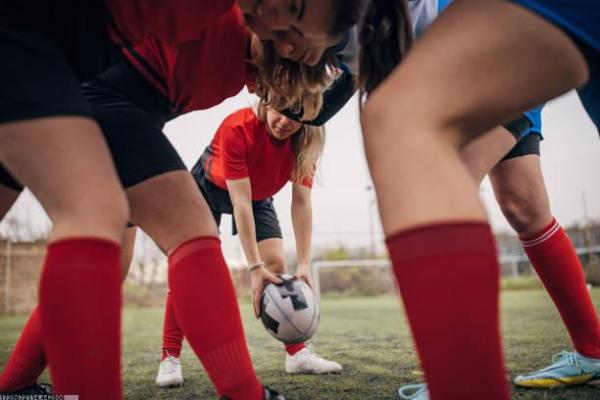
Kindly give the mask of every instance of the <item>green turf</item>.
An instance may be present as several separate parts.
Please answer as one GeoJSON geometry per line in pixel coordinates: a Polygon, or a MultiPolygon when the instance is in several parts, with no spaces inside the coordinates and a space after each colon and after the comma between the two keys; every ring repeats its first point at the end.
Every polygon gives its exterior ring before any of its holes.
{"type": "MultiPolygon", "coordinates": [[[[249,342],[257,370],[266,383],[284,392],[288,399],[318,399],[322,400],[355,399],[394,399],[398,384],[414,382],[420,378],[413,373],[417,366],[410,337],[396,297],[325,299],[322,304],[322,319],[320,331],[314,342],[315,348],[324,355],[342,363],[345,368],[341,375],[320,377],[312,376],[286,376],[283,371],[284,356],[280,345],[270,338],[259,323],[252,319],[250,306],[245,303],[242,307],[249,342]]],[[[185,380],[184,387],[169,390],[155,388],[154,381],[160,355],[160,341],[162,310],[158,309],[126,310],[124,324],[124,380],[126,399],[210,399],[215,395],[190,349],[186,345],[182,358],[185,380]]],[[[503,296],[503,323],[507,361],[510,375],[546,365],[553,353],[569,348],[569,341],[557,314],[543,291],[506,292],[503,296]]],[[[512,398],[521,400],[548,399],[600,399],[600,389],[579,387],[546,391],[514,389],[512,398]]],[[[4,363],[25,319],[21,317],[0,317],[0,365],[4,363]]],[[[600,306],[600,290],[593,290],[595,302],[600,306]]],[[[469,368],[469,360],[465,359],[464,365],[451,366],[447,368],[469,368]]]]}

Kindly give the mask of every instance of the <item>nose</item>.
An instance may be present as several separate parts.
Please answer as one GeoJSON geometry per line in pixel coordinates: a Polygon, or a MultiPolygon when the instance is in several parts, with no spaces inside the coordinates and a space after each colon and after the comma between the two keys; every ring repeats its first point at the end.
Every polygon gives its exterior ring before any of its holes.
{"type": "Polygon", "coordinates": [[[275,48],[278,54],[283,57],[288,58],[292,57],[296,49],[296,46],[289,42],[281,40],[275,40],[274,42],[275,48]]]}

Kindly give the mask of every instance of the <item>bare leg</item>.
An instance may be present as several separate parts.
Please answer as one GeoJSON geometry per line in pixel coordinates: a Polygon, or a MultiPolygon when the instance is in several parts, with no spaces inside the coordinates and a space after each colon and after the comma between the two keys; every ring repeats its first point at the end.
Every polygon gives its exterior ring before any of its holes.
{"type": "Polygon", "coordinates": [[[516,144],[516,139],[503,127],[497,127],[485,133],[466,144],[460,151],[461,157],[476,183],[480,183],[483,179],[516,144]]]}
{"type": "Polygon", "coordinates": [[[122,277],[123,282],[126,278],[130,268],[134,253],[134,248],[136,236],[137,228],[135,227],[130,227],[126,229],[123,242],[121,255],[122,277]]]}
{"type": "Polygon", "coordinates": [[[549,201],[540,164],[540,157],[536,155],[528,155],[507,160],[500,163],[490,172],[490,177],[498,203],[509,223],[521,237],[527,237],[537,233],[550,223],[552,219],[549,201]]]}
{"type": "Polygon", "coordinates": [[[76,393],[88,399],[121,397],[120,370],[120,306],[118,261],[121,241],[128,213],[127,203],[101,132],[93,121],[78,117],[56,117],[4,124],[0,125],[0,160],[40,201],[53,222],[53,229],[40,284],[40,316],[45,348],[54,382],[60,393],[76,393]]]}
{"type": "Polygon", "coordinates": [[[252,366],[246,343],[233,284],[219,245],[216,226],[211,212],[191,175],[186,171],[174,171],[157,176],[132,187],[127,190],[132,210],[132,221],[145,231],[169,257],[169,300],[181,330],[204,366],[220,396],[231,398],[262,398],[262,389],[252,366]]]}

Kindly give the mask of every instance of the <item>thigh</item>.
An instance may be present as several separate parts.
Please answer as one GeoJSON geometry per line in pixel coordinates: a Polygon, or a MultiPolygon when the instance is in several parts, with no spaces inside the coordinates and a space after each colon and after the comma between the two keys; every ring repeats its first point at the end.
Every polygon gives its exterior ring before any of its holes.
{"type": "MultiPolygon", "coordinates": [[[[585,58],[571,38],[560,29],[530,11],[502,0],[457,0],[434,22],[426,34],[414,47],[403,62],[373,95],[371,101],[382,107],[381,112],[393,119],[397,109],[409,108],[414,118],[430,120],[434,127],[457,127],[447,132],[459,131],[479,134],[516,118],[525,110],[532,108],[571,89],[583,85],[588,77],[588,69],[585,58]]],[[[398,121],[399,126],[406,125],[406,121],[398,121]]]]}
{"type": "Polygon", "coordinates": [[[120,185],[106,144],[96,123],[91,119],[79,117],[51,117],[25,121],[0,124],[0,160],[23,185],[29,188],[41,203],[53,222],[52,240],[76,235],[100,237],[120,242],[127,218],[127,206],[123,190],[120,185]]]}
{"type": "Polygon", "coordinates": [[[174,171],[158,175],[130,187],[126,190],[131,209],[131,220],[148,234],[163,251],[167,254],[184,241],[200,236],[217,236],[218,234],[213,216],[196,183],[190,173],[186,171],[174,171]]]}

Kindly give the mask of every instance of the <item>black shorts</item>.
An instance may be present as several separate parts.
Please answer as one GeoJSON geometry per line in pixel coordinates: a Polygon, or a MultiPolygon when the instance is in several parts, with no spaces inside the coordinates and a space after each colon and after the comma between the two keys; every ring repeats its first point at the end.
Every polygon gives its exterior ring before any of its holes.
{"type": "Polygon", "coordinates": [[[0,67],[0,123],[56,116],[78,116],[91,117],[91,111],[85,102],[80,89],[80,82],[93,76],[109,66],[114,59],[116,48],[111,42],[106,30],[107,11],[102,0],[83,1],[79,0],[2,0],[0,4],[0,53],[4,55],[0,67]]]}
{"type": "Polygon", "coordinates": [[[541,135],[535,132],[533,132],[528,134],[517,143],[513,148],[500,162],[508,160],[514,158],[534,154],[540,156],[540,147],[541,135]]]}
{"type": "Polygon", "coordinates": [[[118,174],[123,185],[126,188],[158,175],[171,171],[188,170],[176,150],[163,132],[164,124],[173,117],[169,112],[169,101],[150,84],[126,61],[122,59],[111,67],[94,79],[83,84],[82,89],[85,99],[90,106],[94,117],[101,127],[115,163],[118,174]]]}
{"type": "MultiPolygon", "coordinates": [[[[228,192],[213,184],[206,176],[203,166],[208,155],[206,151],[192,169],[192,173],[203,195],[211,209],[216,222],[219,227],[222,214],[230,214],[233,216],[233,207],[228,192]]],[[[274,238],[282,238],[282,233],[272,198],[256,201],[252,201],[253,214],[255,223],[256,241],[259,242],[263,240],[274,238]]],[[[234,218],[232,217],[232,231],[235,236],[237,233],[237,229],[234,218]]]]}

